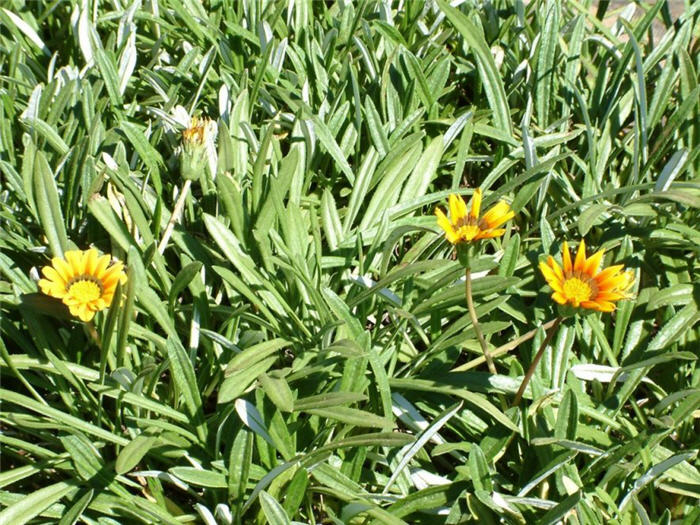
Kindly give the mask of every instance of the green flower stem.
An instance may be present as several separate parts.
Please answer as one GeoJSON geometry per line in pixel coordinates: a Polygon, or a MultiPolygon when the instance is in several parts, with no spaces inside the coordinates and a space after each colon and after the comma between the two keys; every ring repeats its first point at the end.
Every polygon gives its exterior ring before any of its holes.
{"type": "MultiPolygon", "coordinates": [[[[465,270],[465,292],[467,305],[472,325],[479,341],[485,359],[489,370],[492,375],[496,375],[497,371],[480,326],[473,302],[472,293],[472,288],[471,269],[467,266],[465,270]]],[[[508,407],[503,396],[499,394],[499,398],[503,411],[508,407]]]]}
{"type": "Polygon", "coordinates": [[[525,390],[533,375],[543,355],[546,348],[552,339],[563,319],[562,317],[557,317],[547,332],[544,340],[541,345],[522,382],[513,402],[513,407],[517,407],[521,400],[525,390]]]}
{"type": "Polygon", "coordinates": [[[472,285],[471,272],[470,268],[466,268],[465,273],[466,300],[471,321],[480,344],[488,367],[491,374],[498,374],[481,329],[473,302],[472,295],[472,285]]]}
{"type": "Polygon", "coordinates": [[[186,179],[183,186],[168,223],[158,246],[158,252],[162,255],[166,247],[174,229],[174,227],[184,207],[186,198],[189,192],[190,187],[192,183],[192,179],[186,179]]]}

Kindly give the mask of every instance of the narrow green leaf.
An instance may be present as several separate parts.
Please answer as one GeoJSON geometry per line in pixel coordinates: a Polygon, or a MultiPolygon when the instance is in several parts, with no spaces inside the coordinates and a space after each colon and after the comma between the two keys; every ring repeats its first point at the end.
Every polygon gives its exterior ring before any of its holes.
{"type": "Polygon", "coordinates": [[[682,309],[667,323],[659,331],[649,344],[647,351],[651,351],[660,350],[674,343],[689,329],[700,320],[700,316],[698,313],[698,308],[694,301],[688,304],[682,309]]]}
{"type": "MultiPolygon", "coordinates": [[[[117,68],[113,57],[102,48],[101,42],[94,38],[93,51],[93,56],[104,81],[112,105],[116,108],[121,108],[123,103],[119,86],[119,78],[117,68]]],[[[96,36],[97,32],[90,32],[91,36],[96,36]]]]}
{"type": "Polygon", "coordinates": [[[201,269],[202,265],[201,261],[193,261],[180,270],[173,281],[168,296],[168,300],[169,308],[172,309],[179,293],[185,289],[201,269]]]}
{"type": "Polygon", "coordinates": [[[579,216],[577,225],[581,236],[585,236],[596,223],[598,223],[600,216],[609,211],[610,207],[608,204],[600,203],[598,204],[594,204],[585,209],[579,216]]]}
{"type": "Polygon", "coordinates": [[[253,447],[253,434],[242,428],[236,435],[231,446],[228,458],[228,488],[229,496],[234,498],[238,501],[240,501],[247,486],[252,459],[253,447]]]}
{"type": "MultiPolygon", "coordinates": [[[[144,163],[153,174],[157,175],[162,167],[165,163],[161,155],[156,148],[152,146],[146,137],[145,128],[123,119],[119,124],[120,129],[122,130],[144,163]]],[[[156,184],[156,190],[160,195],[160,188],[156,184]]]]}
{"type": "Polygon", "coordinates": [[[296,470],[292,479],[286,487],[285,496],[283,503],[283,507],[287,513],[293,516],[297,514],[298,509],[302,503],[306,494],[309,482],[309,475],[306,469],[300,468],[296,470]]]}
{"type": "Polygon", "coordinates": [[[235,356],[229,363],[224,374],[229,375],[234,372],[247,370],[253,365],[258,362],[277,352],[290,344],[286,339],[277,338],[260,343],[247,348],[235,356]]]}
{"type": "Polygon", "coordinates": [[[65,142],[52,126],[43,120],[37,118],[25,121],[25,123],[31,126],[32,131],[42,136],[57,153],[62,156],[67,155],[70,150],[69,146],[65,142]]]}
{"type": "Polygon", "coordinates": [[[112,239],[123,251],[128,252],[130,246],[137,246],[137,245],[124,223],[116,214],[112,208],[108,200],[100,195],[95,195],[90,200],[88,204],[89,210],[111,237],[112,239]]]}
{"type": "Polygon", "coordinates": [[[294,404],[294,411],[302,411],[317,408],[326,408],[340,406],[346,404],[350,404],[366,400],[366,395],[354,392],[330,392],[322,394],[297,399],[294,404]]]}
{"type": "Polygon", "coordinates": [[[555,428],[554,432],[554,436],[558,438],[565,438],[571,440],[575,440],[578,423],[578,405],[576,397],[572,389],[567,389],[559,406],[555,428]]]}
{"type": "Polygon", "coordinates": [[[271,525],[291,525],[291,522],[286,512],[280,503],[264,490],[259,493],[260,504],[267,521],[271,525]]]}
{"type": "Polygon", "coordinates": [[[385,428],[392,428],[394,423],[390,420],[376,415],[370,412],[347,407],[337,406],[332,409],[318,408],[304,410],[309,413],[323,418],[341,421],[341,422],[360,427],[385,428]]]}
{"type": "Polygon", "coordinates": [[[390,148],[389,143],[382,125],[381,119],[373,102],[372,101],[371,97],[365,97],[364,107],[366,122],[368,128],[375,148],[381,158],[385,157],[390,148]]]}
{"type": "Polygon", "coordinates": [[[200,469],[192,467],[174,467],[169,469],[169,472],[186,483],[201,487],[214,488],[227,488],[228,486],[225,475],[221,473],[209,470],[200,469]]]}
{"type": "Polygon", "coordinates": [[[43,153],[38,150],[34,162],[33,186],[37,209],[42,226],[53,255],[61,257],[68,246],[68,242],[56,184],[53,174],[43,153]]]}
{"type": "Polygon", "coordinates": [[[471,448],[469,453],[468,466],[472,482],[474,486],[475,490],[482,490],[490,492],[493,490],[493,483],[491,479],[491,475],[485,455],[481,448],[477,445],[473,445],[471,448]]]}
{"type": "Polygon", "coordinates": [[[679,463],[689,460],[697,455],[697,451],[688,451],[672,456],[665,460],[653,466],[643,475],[636,480],[633,485],[631,490],[627,493],[620,503],[620,510],[623,511],[630,501],[632,497],[639,493],[642,489],[654,480],[679,463]]]}
{"type": "Polygon", "coordinates": [[[579,502],[581,499],[582,495],[581,491],[577,491],[563,500],[553,508],[543,515],[539,522],[542,525],[553,525],[560,522],[579,502]]]}
{"type": "Polygon", "coordinates": [[[339,215],[336,206],[335,199],[327,188],[323,193],[321,200],[321,223],[329,246],[331,250],[336,250],[343,238],[343,230],[341,224],[339,215]]]}
{"type": "Polygon", "coordinates": [[[555,71],[555,58],[559,36],[559,2],[550,1],[547,5],[547,12],[543,29],[539,36],[540,37],[537,55],[537,64],[535,70],[536,80],[534,84],[536,88],[535,98],[536,102],[536,110],[539,126],[544,129],[549,125],[549,118],[551,101],[556,100],[555,71]]]}
{"type": "Polygon", "coordinates": [[[564,451],[556,456],[533,476],[529,482],[527,482],[517,494],[518,497],[524,497],[541,482],[568,463],[578,454],[574,451],[564,451]]]}
{"type": "Polygon", "coordinates": [[[197,426],[197,432],[199,437],[204,441],[206,438],[206,426],[202,416],[202,402],[197,382],[193,365],[186,351],[178,339],[170,335],[166,342],[166,347],[172,375],[174,381],[181,393],[188,411],[197,426]]]}
{"type": "Polygon", "coordinates": [[[90,489],[76,501],[72,505],[63,515],[57,525],[72,525],[76,523],[90,503],[94,496],[94,489],[90,489]]]}
{"type": "Polygon", "coordinates": [[[290,412],[294,410],[294,396],[286,380],[281,377],[276,377],[263,373],[258,378],[260,383],[268,397],[277,407],[281,411],[286,412],[290,412]]]}
{"type": "Polygon", "coordinates": [[[119,474],[124,474],[130,471],[136,466],[156,443],[158,439],[158,437],[144,434],[140,434],[131,441],[127,446],[122,449],[117,457],[115,464],[115,471],[119,474]]]}

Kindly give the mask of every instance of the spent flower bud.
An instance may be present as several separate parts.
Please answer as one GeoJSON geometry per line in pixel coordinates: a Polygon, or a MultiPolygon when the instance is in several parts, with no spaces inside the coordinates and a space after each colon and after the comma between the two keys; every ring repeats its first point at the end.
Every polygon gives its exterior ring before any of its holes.
{"type": "Polygon", "coordinates": [[[194,180],[201,176],[209,165],[210,169],[215,171],[216,165],[212,166],[209,159],[216,155],[215,142],[218,130],[215,122],[208,118],[204,118],[192,117],[190,126],[182,132],[182,152],[180,158],[181,173],[184,179],[194,180]]]}

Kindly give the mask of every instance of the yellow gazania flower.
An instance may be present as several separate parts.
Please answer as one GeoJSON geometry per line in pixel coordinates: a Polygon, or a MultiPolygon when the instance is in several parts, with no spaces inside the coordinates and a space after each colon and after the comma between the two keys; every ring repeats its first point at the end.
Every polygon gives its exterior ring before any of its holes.
{"type": "Polygon", "coordinates": [[[65,252],[64,258],[54,257],[50,266],[46,266],[41,270],[45,278],[40,279],[38,284],[42,292],[48,295],[62,300],[69,308],[71,314],[86,322],[91,320],[97,312],[110,306],[118,283],[125,284],[127,277],[123,270],[125,266],[120,262],[116,262],[110,266],[111,255],[105,255],[99,256],[97,249],[90,249],[86,251],[74,250],[65,252]]]}
{"type": "Polygon", "coordinates": [[[567,243],[563,244],[562,268],[550,255],[545,262],[540,262],[539,267],[545,279],[553,290],[552,299],[561,305],[570,305],[576,308],[590,309],[602,312],[612,312],[615,308],[615,302],[632,297],[628,292],[634,281],[634,274],[632,270],[624,271],[624,265],[615,265],[598,271],[605,250],[600,250],[587,259],[585,253],[585,242],[581,240],[574,262],[572,263],[567,243]]]}
{"type": "Polygon", "coordinates": [[[434,209],[439,225],[444,231],[446,238],[450,243],[455,244],[502,236],[506,230],[499,227],[514,217],[514,213],[510,208],[509,204],[504,201],[500,201],[479,218],[482,198],[482,193],[480,189],[476,189],[473,195],[470,211],[468,213],[466,204],[461,196],[454,194],[449,195],[449,206],[450,218],[439,208],[434,209]]]}

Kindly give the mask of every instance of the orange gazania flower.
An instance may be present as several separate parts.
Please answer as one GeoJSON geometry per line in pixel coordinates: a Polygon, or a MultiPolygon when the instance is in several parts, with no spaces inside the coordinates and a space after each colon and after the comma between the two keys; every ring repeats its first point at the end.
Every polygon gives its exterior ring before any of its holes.
{"type": "Polygon", "coordinates": [[[576,308],[590,309],[602,312],[612,312],[615,308],[615,302],[632,297],[628,292],[634,282],[634,273],[630,270],[624,271],[624,265],[615,265],[598,271],[604,253],[602,249],[586,259],[585,252],[585,242],[581,240],[574,262],[572,263],[567,243],[563,242],[563,254],[562,258],[563,268],[549,255],[546,262],[540,262],[539,268],[550,287],[554,290],[551,298],[561,305],[570,305],[576,308]]]}
{"type": "Polygon", "coordinates": [[[462,197],[455,194],[449,195],[449,219],[439,207],[435,211],[439,226],[444,230],[446,239],[453,244],[466,243],[482,239],[502,236],[506,230],[500,227],[507,221],[514,217],[514,213],[510,208],[509,204],[504,201],[500,201],[486,212],[483,216],[479,218],[482,198],[482,193],[480,189],[476,189],[473,196],[469,213],[466,204],[462,197]]]}
{"type": "Polygon", "coordinates": [[[123,270],[123,263],[116,262],[110,266],[111,255],[99,255],[97,249],[90,249],[86,251],[77,250],[65,251],[64,258],[54,257],[50,266],[45,266],[42,270],[44,278],[40,279],[38,284],[42,292],[48,295],[62,300],[69,308],[71,314],[86,322],[91,320],[97,312],[110,306],[118,283],[126,283],[127,277],[123,270]]]}

